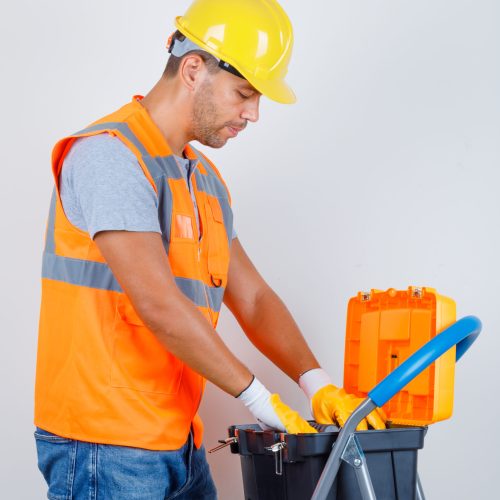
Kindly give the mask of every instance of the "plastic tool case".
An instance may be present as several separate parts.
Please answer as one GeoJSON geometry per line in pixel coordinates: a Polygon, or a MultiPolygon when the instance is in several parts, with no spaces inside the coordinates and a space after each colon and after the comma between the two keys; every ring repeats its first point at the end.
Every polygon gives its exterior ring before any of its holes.
{"type": "Polygon", "coordinates": [[[455,305],[452,300],[437,294],[434,289],[410,287],[407,291],[389,290],[385,292],[374,290],[354,297],[349,303],[346,341],[345,384],[348,389],[366,398],[354,411],[341,430],[330,426],[320,426],[317,434],[291,434],[260,430],[258,425],[231,426],[228,430],[229,435],[214,451],[230,444],[232,453],[240,454],[245,500],[334,500],[425,500],[417,471],[417,451],[422,448],[427,428],[423,424],[447,418],[452,411],[454,366],[481,332],[481,322],[471,315],[455,322],[455,305]],[[376,407],[383,407],[389,411],[391,424],[387,430],[354,432],[358,423],[376,407]]]}
{"type": "MultiPolygon", "coordinates": [[[[243,425],[229,427],[229,437],[237,436],[237,443],[231,444],[231,452],[240,454],[245,497],[246,500],[301,500],[310,499],[339,432],[320,432],[316,434],[282,434],[271,431],[262,431],[258,425],[243,425]],[[272,451],[276,443],[285,443],[281,450],[272,451]]],[[[357,436],[365,454],[373,485],[377,498],[387,500],[414,499],[417,476],[417,451],[423,447],[426,428],[421,427],[359,432],[357,436]]],[[[340,469],[335,482],[328,495],[328,500],[362,500],[354,472],[348,464],[343,464],[340,469]]]]}

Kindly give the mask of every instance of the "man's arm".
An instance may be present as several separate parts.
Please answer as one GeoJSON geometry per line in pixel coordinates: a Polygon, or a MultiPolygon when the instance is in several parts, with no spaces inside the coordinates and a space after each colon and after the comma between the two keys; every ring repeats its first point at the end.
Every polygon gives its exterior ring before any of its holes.
{"type": "MultiPolygon", "coordinates": [[[[318,423],[327,424],[336,423],[342,427],[348,417],[361,401],[332,384],[329,375],[322,370],[285,305],[259,274],[240,244],[237,238],[232,243],[228,284],[224,298],[225,303],[233,313],[249,338],[255,346],[289,376],[298,383],[311,402],[313,416],[318,423]]],[[[368,429],[368,424],[377,429],[385,429],[385,416],[381,410],[375,410],[359,424],[358,430],[368,429]]]]}
{"type": "Polygon", "coordinates": [[[306,432],[316,432],[301,416],[282,402],[277,394],[271,394],[230,351],[194,304],[178,289],[170,269],[168,258],[162,243],[160,234],[147,232],[103,231],[96,234],[94,239],[114,275],[131,301],[134,308],[147,327],[153,332],[166,349],[197,372],[225,391],[239,399],[262,425],[272,428],[293,433],[306,432]]]}
{"type": "Polygon", "coordinates": [[[137,313],[149,329],[154,332],[166,349],[213,383],[235,397],[248,386],[252,379],[252,374],[230,351],[194,304],[179,290],[174,280],[160,234],[150,232],[102,231],[95,236],[95,242],[119,283],[131,301],[137,313]]]}
{"type": "Polygon", "coordinates": [[[308,346],[291,314],[278,296],[269,286],[258,272],[245,252],[239,240],[236,238],[232,241],[228,283],[224,297],[224,302],[234,315],[250,340],[259,350],[297,383],[301,374],[311,369],[318,368],[319,364],[308,346]]]}

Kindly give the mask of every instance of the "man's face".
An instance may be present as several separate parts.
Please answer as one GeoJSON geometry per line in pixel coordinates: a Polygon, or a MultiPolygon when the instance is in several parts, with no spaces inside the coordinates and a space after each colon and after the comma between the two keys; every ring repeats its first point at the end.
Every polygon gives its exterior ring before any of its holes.
{"type": "Polygon", "coordinates": [[[259,115],[259,106],[260,94],[247,81],[224,70],[220,70],[214,74],[207,74],[194,96],[193,121],[193,133],[196,140],[205,145],[215,148],[219,148],[225,145],[228,139],[234,137],[247,126],[248,121],[257,122],[259,115]]]}

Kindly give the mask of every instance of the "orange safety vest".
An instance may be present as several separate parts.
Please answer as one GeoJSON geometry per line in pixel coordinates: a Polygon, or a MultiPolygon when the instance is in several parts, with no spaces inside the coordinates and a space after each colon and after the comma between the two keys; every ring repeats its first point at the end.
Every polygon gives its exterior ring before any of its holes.
{"type": "Polygon", "coordinates": [[[165,349],[136,313],[89,234],[73,226],[65,216],[59,192],[59,175],[66,155],[77,138],[105,133],[118,137],[135,155],[145,175],[157,193],[159,218],[163,242],[176,283],[182,292],[197,306],[215,329],[227,280],[232,229],[232,215],[229,192],[216,168],[205,156],[188,144],[183,152],[187,158],[199,160],[191,180],[199,212],[201,236],[198,231],[192,199],[186,182],[168,144],[138,99],[134,98],[132,102],[81,131],[58,142],[53,149],[52,164],[55,186],[49,214],[42,270],[42,293],[35,394],[35,425],[61,436],[89,442],[131,446],[154,450],[172,450],[180,448],[186,441],[192,427],[196,447],[201,446],[203,426],[197,412],[205,384],[205,379],[165,349]]]}

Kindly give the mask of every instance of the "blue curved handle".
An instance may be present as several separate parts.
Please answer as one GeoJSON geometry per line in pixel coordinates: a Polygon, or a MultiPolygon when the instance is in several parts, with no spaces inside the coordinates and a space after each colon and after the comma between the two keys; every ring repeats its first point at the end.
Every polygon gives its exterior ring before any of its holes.
{"type": "Polygon", "coordinates": [[[387,376],[374,388],[369,392],[368,396],[378,407],[382,406],[419,374],[438,358],[456,344],[456,360],[458,361],[476,339],[481,330],[481,323],[479,319],[473,316],[468,316],[461,319],[437,335],[423,346],[392,372],[387,376]]]}

